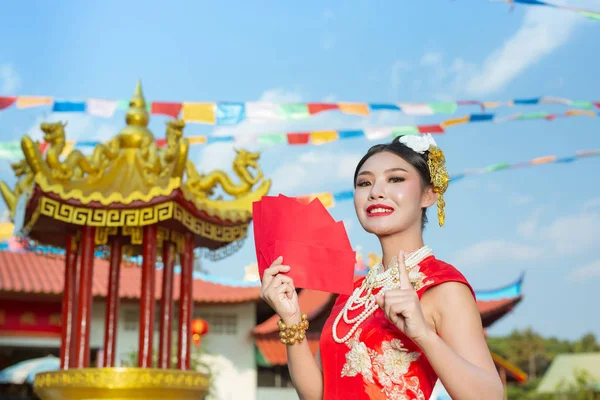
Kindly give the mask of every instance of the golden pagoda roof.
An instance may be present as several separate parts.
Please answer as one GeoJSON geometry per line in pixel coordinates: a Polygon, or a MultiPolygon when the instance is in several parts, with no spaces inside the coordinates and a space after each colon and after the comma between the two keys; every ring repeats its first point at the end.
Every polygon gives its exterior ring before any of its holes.
{"type": "MultiPolygon", "coordinates": [[[[91,155],[84,155],[78,150],[73,150],[63,157],[67,139],[65,123],[44,123],[40,125],[47,147],[44,155],[40,150],[40,145],[25,134],[21,142],[25,159],[11,166],[20,179],[14,189],[9,188],[4,182],[0,182],[0,189],[13,217],[20,195],[35,193],[45,198],[43,205],[58,203],[82,209],[104,210],[108,211],[134,209],[138,210],[161,203],[174,202],[191,215],[218,225],[233,225],[250,222],[252,203],[266,194],[270,188],[270,180],[264,179],[258,164],[259,154],[239,149],[232,166],[237,178],[232,180],[225,172],[217,170],[201,174],[188,158],[189,142],[184,136],[185,123],[181,120],[171,120],[166,123],[165,147],[158,147],[153,134],[148,128],[149,116],[140,81],[138,83],[126,114],[126,126],[114,137],[107,142],[96,145],[91,155]],[[231,197],[227,199],[215,198],[218,189],[231,197]],[[259,171],[254,176],[251,170],[259,171]]],[[[90,217],[87,221],[62,215],[58,214],[45,215],[63,222],[82,225],[89,224],[107,226],[109,220],[116,221],[115,217],[90,217]]],[[[136,225],[136,220],[130,218],[128,224],[136,225]]],[[[117,226],[127,224],[125,220],[117,226]]]]}

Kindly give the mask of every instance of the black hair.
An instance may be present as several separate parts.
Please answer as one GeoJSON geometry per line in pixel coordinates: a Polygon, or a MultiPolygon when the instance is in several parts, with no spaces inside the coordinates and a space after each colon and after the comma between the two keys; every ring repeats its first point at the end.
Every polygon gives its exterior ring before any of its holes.
{"type": "MultiPolygon", "coordinates": [[[[358,173],[365,162],[372,156],[378,153],[387,152],[394,154],[401,158],[413,166],[418,172],[422,182],[423,187],[425,188],[431,185],[431,177],[428,165],[428,150],[422,154],[416,152],[401,142],[400,141],[401,136],[397,136],[391,143],[374,145],[370,148],[357,165],[354,175],[354,187],[356,187],[358,173]]],[[[423,208],[421,221],[422,223],[422,228],[424,228],[428,221],[426,213],[426,208],[423,208]]]]}

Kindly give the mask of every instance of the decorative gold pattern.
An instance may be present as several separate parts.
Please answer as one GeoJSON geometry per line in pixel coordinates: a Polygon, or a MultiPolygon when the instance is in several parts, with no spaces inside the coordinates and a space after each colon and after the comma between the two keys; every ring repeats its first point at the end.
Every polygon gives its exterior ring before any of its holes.
{"type": "Polygon", "coordinates": [[[95,244],[98,245],[104,245],[108,243],[108,237],[116,235],[118,231],[118,227],[114,226],[109,226],[111,227],[97,227],[95,231],[95,244]]]}
{"type": "Polygon", "coordinates": [[[160,400],[170,398],[185,400],[204,399],[208,392],[209,384],[208,378],[202,373],[191,371],[127,368],[85,368],[41,373],[37,375],[34,384],[34,390],[42,400],[93,400],[111,399],[126,400],[131,399],[160,400]]]}
{"type": "Polygon", "coordinates": [[[439,225],[443,227],[445,220],[445,205],[444,194],[447,189],[450,179],[445,164],[445,157],[443,152],[438,146],[433,146],[429,149],[428,162],[434,193],[435,191],[437,194],[437,204],[439,225]]]}
{"type": "MultiPolygon", "coordinates": [[[[181,223],[193,233],[218,242],[232,242],[244,238],[247,233],[248,223],[232,226],[224,226],[198,219],[178,204],[172,201],[148,207],[135,209],[97,209],[80,207],[62,203],[44,196],[40,198],[38,207],[40,214],[67,223],[79,225],[118,227],[139,227],[173,219],[181,223]]],[[[172,236],[172,240],[177,243],[182,240],[172,236]]]]}
{"type": "Polygon", "coordinates": [[[185,238],[183,234],[179,232],[175,231],[171,231],[171,241],[175,243],[176,244],[176,248],[178,253],[183,253],[185,250],[185,238]]]}
{"type": "Polygon", "coordinates": [[[169,229],[162,227],[158,227],[157,230],[157,245],[162,246],[161,243],[165,241],[169,241],[170,237],[170,233],[169,229]]]}
{"type": "Polygon", "coordinates": [[[350,350],[346,354],[346,361],[341,372],[341,377],[353,377],[360,374],[365,382],[373,385],[377,381],[388,399],[399,400],[409,399],[407,392],[413,392],[411,397],[420,400],[425,400],[425,397],[419,386],[419,379],[415,376],[406,377],[410,367],[421,355],[417,352],[409,352],[403,345],[400,339],[395,338],[390,341],[383,341],[381,345],[381,352],[368,348],[366,344],[360,340],[362,330],[358,329],[355,334],[346,344],[350,350]]]}
{"type": "Polygon", "coordinates": [[[134,245],[141,245],[143,242],[143,228],[141,227],[135,226],[125,226],[122,228],[122,232],[123,236],[131,236],[131,244],[134,245]]]}

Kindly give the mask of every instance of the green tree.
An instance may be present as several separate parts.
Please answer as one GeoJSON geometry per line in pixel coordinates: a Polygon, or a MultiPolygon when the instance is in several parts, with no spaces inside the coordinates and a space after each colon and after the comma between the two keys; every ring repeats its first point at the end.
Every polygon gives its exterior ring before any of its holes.
{"type": "Polygon", "coordinates": [[[549,360],[545,356],[545,343],[543,338],[537,333],[530,328],[521,331],[515,330],[509,335],[506,345],[506,356],[508,360],[528,372],[529,378],[535,380],[538,374],[538,366],[546,366],[549,360]]]}
{"type": "Polygon", "coordinates": [[[600,399],[600,393],[597,389],[599,382],[586,370],[577,370],[574,374],[574,383],[566,384],[564,381],[560,383],[558,388],[560,392],[557,396],[558,399],[563,400],[596,400],[600,399]]]}
{"type": "Polygon", "coordinates": [[[589,352],[595,352],[600,351],[600,345],[597,341],[595,335],[591,333],[586,334],[579,340],[574,343],[574,352],[578,353],[589,352]]]}

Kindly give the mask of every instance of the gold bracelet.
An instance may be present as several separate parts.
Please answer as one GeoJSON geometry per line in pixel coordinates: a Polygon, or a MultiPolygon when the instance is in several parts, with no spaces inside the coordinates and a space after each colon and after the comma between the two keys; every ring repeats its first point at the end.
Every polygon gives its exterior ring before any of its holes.
{"type": "Polygon", "coordinates": [[[278,322],[280,340],[282,344],[287,344],[292,345],[297,342],[302,343],[306,336],[306,332],[309,327],[309,322],[306,314],[302,314],[300,324],[294,324],[289,327],[280,319],[278,322]]]}

